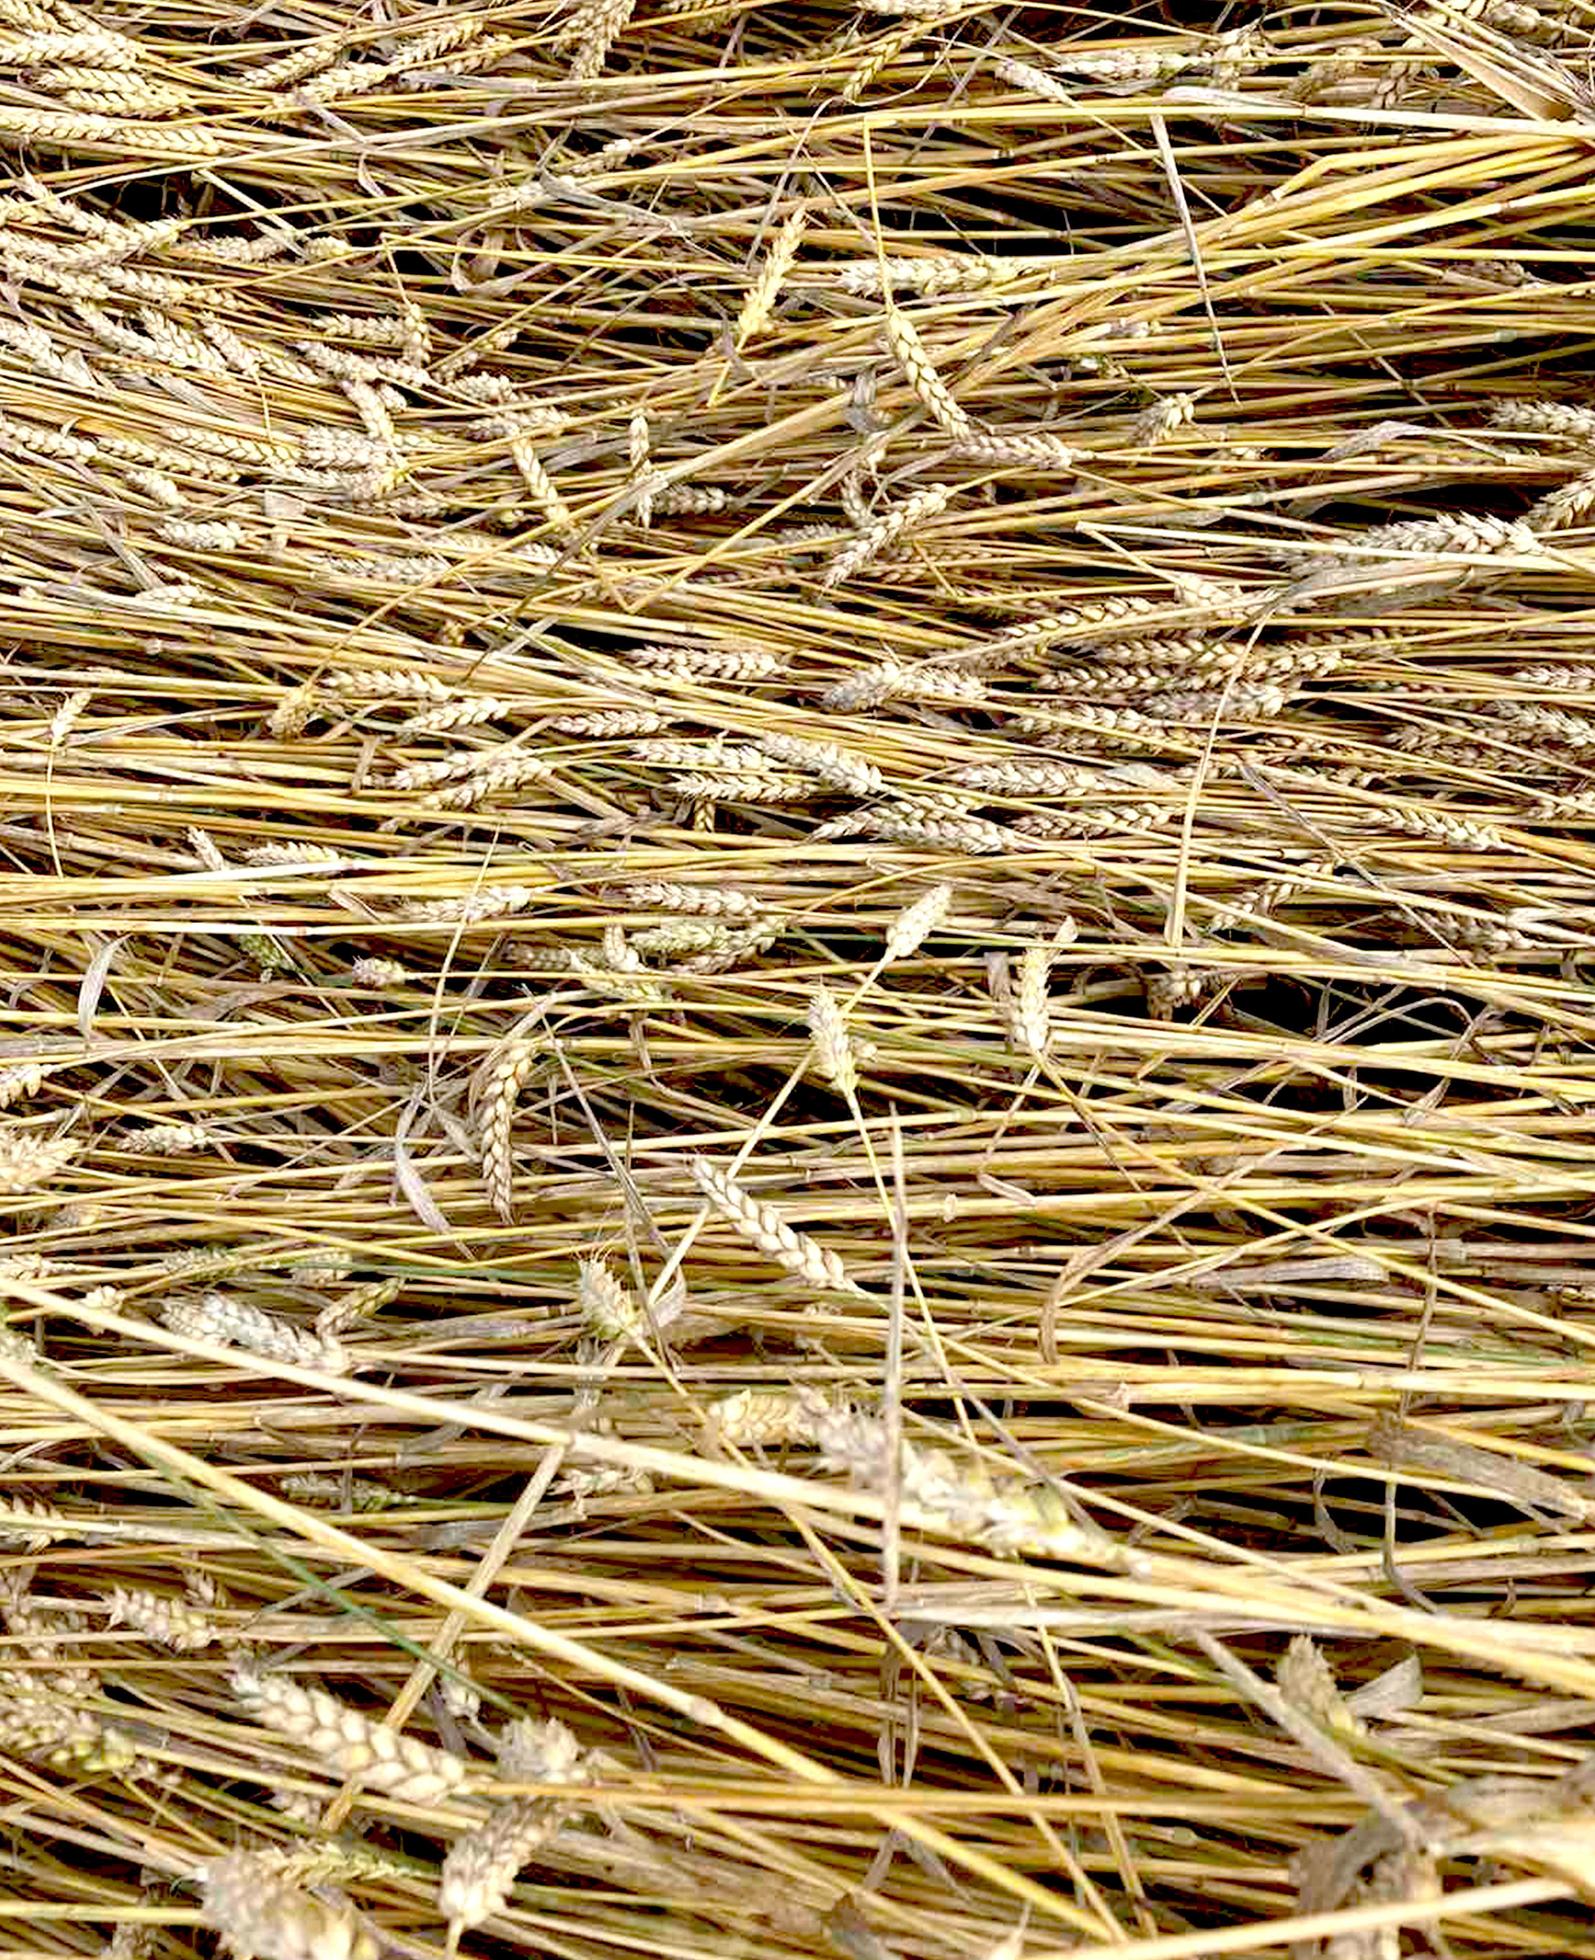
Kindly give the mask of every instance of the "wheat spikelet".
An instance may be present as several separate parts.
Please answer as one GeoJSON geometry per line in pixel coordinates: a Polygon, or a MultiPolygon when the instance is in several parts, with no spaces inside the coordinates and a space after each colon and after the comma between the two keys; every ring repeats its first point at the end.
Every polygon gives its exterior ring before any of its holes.
{"type": "Polygon", "coordinates": [[[1507,430],[1549,434],[1576,442],[1595,440],[1595,408],[1563,402],[1526,400],[1501,402],[1494,405],[1489,416],[1490,426],[1507,430]]]}
{"type": "Polygon", "coordinates": [[[953,886],[939,883],[928,890],[899,913],[888,930],[883,956],[883,961],[892,962],[913,956],[930,934],[939,928],[948,915],[953,895],[953,886]]]}
{"type": "Polygon", "coordinates": [[[885,334],[889,349],[903,371],[912,393],[943,432],[958,440],[973,438],[974,430],[968,414],[957,404],[928,354],[913,323],[896,305],[888,301],[885,310],[885,334]]]}
{"type": "Polygon", "coordinates": [[[1011,1034],[1016,1046],[1025,1054],[1038,1061],[1044,1057],[1051,1039],[1049,992],[1052,959],[1050,947],[1040,943],[1027,946],[1020,956],[1012,999],[1011,1034]]]}
{"type": "Polygon", "coordinates": [[[0,1128],[0,1193],[11,1195],[30,1191],[55,1178],[80,1155],[81,1146],[66,1136],[49,1137],[17,1125],[0,1128]]]}
{"type": "Polygon", "coordinates": [[[486,798],[547,777],[553,765],[521,749],[483,761],[481,767],[463,781],[447,784],[428,793],[424,800],[431,808],[469,808],[486,798]]]}
{"type": "Polygon", "coordinates": [[[442,702],[448,699],[448,687],[440,677],[425,669],[389,668],[338,669],[318,677],[316,685],[321,692],[335,695],[354,694],[367,695],[379,700],[398,699],[422,699],[442,702]]]}
{"type": "Polygon", "coordinates": [[[770,803],[807,800],[815,794],[815,781],[810,776],[777,772],[741,772],[728,770],[723,773],[687,772],[672,778],[671,787],[681,797],[695,800],[770,803]]]}
{"type": "Polygon", "coordinates": [[[1025,811],[1013,820],[1013,829],[1025,837],[1053,839],[1075,837],[1129,836],[1160,828],[1178,821],[1181,815],[1181,806],[1171,803],[1167,805],[1145,804],[1118,804],[1097,808],[1072,805],[1060,810],[1025,811]]]}
{"type": "Polygon", "coordinates": [[[276,1876],[265,1859],[245,1852],[235,1852],[210,1861],[201,1871],[202,1918],[242,1960],[379,1960],[381,1948],[377,1938],[349,1907],[334,1907],[276,1876]]]}
{"type": "MultiPolygon", "coordinates": [[[[1007,1476],[994,1477],[981,1462],[904,1441],[899,1454],[898,1477],[904,1505],[917,1511],[932,1528],[1002,1551],[1019,1551],[1114,1568],[1122,1567],[1126,1558],[1106,1535],[1089,1525],[1076,1523],[1054,1486],[1007,1476]]],[[[868,1489],[883,1489],[891,1473],[891,1461],[884,1422],[853,1410],[820,1412],[815,1429],[826,1466],[846,1471],[854,1482],[868,1489]]]]}
{"type": "Polygon", "coordinates": [[[175,1652],[194,1652],[213,1644],[221,1637],[213,1621],[186,1601],[140,1589],[114,1588],[109,1597],[110,1625],[125,1624],[144,1634],[148,1639],[175,1652]]]}
{"type": "Polygon", "coordinates": [[[537,1803],[514,1801],[494,1807],[485,1824],[460,1839],[449,1850],[441,1870],[438,1899],[440,1911],[448,1921],[451,1941],[499,1911],[507,1900],[520,1870],[559,1827],[558,1814],[537,1803]]]}
{"type": "Polygon", "coordinates": [[[550,524],[556,529],[567,529],[572,522],[572,514],[545,467],[537,455],[530,436],[517,434],[511,442],[511,456],[528,490],[550,524]]]}
{"type": "Polygon", "coordinates": [[[542,1720],[522,1718],[506,1725],[496,1737],[495,1752],[497,1767],[501,1780],[518,1783],[574,1785],[594,1780],[608,1765],[597,1753],[584,1750],[568,1726],[556,1718],[542,1720]]]}
{"type": "Polygon", "coordinates": [[[1536,506],[1532,507],[1525,524],[1471,513],[1451,513],[1438,517],[1378,527],[1357,536],[1357,544],[1383,552],[1490,555],[1505,551],[1534,552],[1537,546],[1534,536],[1536,506]]]}
{"type": "Polygon", "coordinates": [[[808,1019],[817,1065],[824,1078],[851,1102],[857,1095],[857,1063],[844,1013],[831,990],[818,982],[809,995],[808,1019]]]}
{"type": "Polygon", "coordinates": [[[817,1415],[824,1407],[823,1398],[808,1388],[764,1390],[746,1388],[709,1404],[705,1424],[710,1435],[737,1447],[763,1447],[812,1444],[815,1440],[817,1415]]]}
{"type": "Polygon", "coordinates": [[[677,962],[678,970],[688,973],[713,974],[734,971],[749,959],[766,951],[778,941],[785,929],[784,921],[772,916],[729,931],[714,949],[684,957],[677,962]]]}
{"type": "Polygon", "coordinates": [[[623,656],[635,665],[656,671],[696,677],[735,679],[758,679],[781,673],[784,665],[782,658],[773,651],[754,647],[701,647],[668,645],[631,648],[623,656]]]}
{"type": "Polygon", "coordinates": [[[606,737],[649,735],[670,725],[671,717],[658,711],[636,708],[618,708],[587,713],[553,717],[545,724],[550,730],[564,734],[606,737]]]}
{"type": "Polygon", "coordinates": [[[1152,447],[1164,440],[1194,420],[1195,402],[1193,397],[1182,394],[1160,399],[1149,405],[1135,420],[1129,432],[1129,441],[1136,446],[1152,447]]]}
{"type": "Polygon", "coordinates": [[[52,1678],[8,1669],[0,1673],[0,1747],[80,1775],[114,1775],[133,1766],[137,1754],[129,1738],[78,1701],[65,1698],[52,1678]]]}
{"type": "Polygon", "coordinates": [[[721,767],[739,773],[767,772],[772,775],[780,773],[762,748],[719,741],[703,742],[673,737],[636,741],[633,752],[637,759],[651,766],[664,768],[708,770],[721,767]]]}
{"type": "Polygon", "coordinates": [[[162,1323],[171,1331],[186,1338],[234,1347],[270,1359],[330,1374],[347,1373],[352,1359],[338,1341],[309,1331],[249,1303],[212,1292],[197,1300],[181,1300],[164,1303],[159,1310],[162,1323]]]}
{"type": "Polygon", "coordinates": [[[1178,1010],[1194,1005],[1216,986],[1221,985],[1225,977],[1222,972],[1179,965],[1160,972],[1146,974],[1144,981],[1148,1012],[1153,1020],[1171,1021],[1178,1010]]]}
{"type": "Polygon", "coordinates": [[[348,862],[331,848],[292,840],[280,840],[250,847],[242,853],[245,862],[254,866],[312,866],[330,869],[348,862]]]}
{"type": "Polygon", "coordinates": [[[1499,718],[1530,731],[1547,742],[1581,751],[1595,748],[1595,719],[1542,705],[1512,702],[1494,703],[1494,711],[1499,718]]]}
{"type": "MultiPolygon", "coordinates": [[[[1595,666],[1565,665],[1538,665],[1513,669],[1508,677],[1513,683],[1564,692],[1595,690],[1595,666]]],[[[1417,731],[1402,731],[1403,745],[1417,731]]]]}
{"type": "Polygon", "coordinates": [[[473,924],[489,919],[513,915],[536,904],[539,894],[526,886],[506,885],[495,887],[488,886],[466,895],[435,900],[405,901],[402,915],[412,923],[438,925],[473,924]]]}
{"type": "Polygon", "coordinates": [[[1276,1669],[1276,1681],[1283,1698],[1325,1732],[1349,1743],[1367,1738],[1367,1727],[1344,1700],[1328,1661],[1310,1635],[1298,1635],[1291,1640],[1276,1669]]]}
{"type": "Polygon", "coordinates": [[[787,217],[771,241],[758,273],[746,292],[733,329],[733,346],[739,351],[768,325],[775,305],[791,271],[807,224],[807,212],[800,206],[787,217]]]}
{"type": "MultiPolygon", "coordinates": [[[[46,1358],[33,1338],[10,1326],[0,1325],[0,1358],[17,1367],[32,1368],[47,1365],[46,1358]]],[[[11,1276],[28,1279],[39,1279],[45,1277],[44,1271],[30,1272],[20,1270],[11,1276]]]]}
{"type": "Polygon", "coordinates": [[[680,918],[636,931],[631,936],[630,944],[636,953],[646,959],[679,960],[682,956],[700,954],[724,946],[730,937],[728,930],[719,920],[706,918],[680,918]]]}
{"type": "Polygon", "coordinates": [[[858,815],[857,826],[864,834],[902,843],[922,843],[944,850],[970,855],[994,855],[1029,848],[1024,837],[994,821],[962,813],[954,816],[938,815],[914,803],[892,803],[877,806],[858,815]]]}
{"type": "Polygon", "coordinates": [[[575,46],[569,72],[571,80],[592,80],[601,73],[611,49],[631,19],[636,0],[588,0],[572,18],[563,38],[575,46]]]}
{"type": "Polygon", "coordinates": [[[1048,470],[1070,470],[1076,462],[1076,453],[1064,439],[1049,432],[1039,430],[1011,432],[969,432],[956,440],[954,453],[974,461],[1048,470]]]}
{"type": "Polygon", "coordinates": [[[1535,502],[1526,514],[1525,525],[1533,533],[1552,532],[1578,524],[1595,506],[1595,471],[1591,471],[1554,490],[1535,502]]]}
{"type": "Polygon", "coordinates": [[[1138,706],[1147,716],[1178,720],[1208,720],[1216,716],[1229,720],[1252,719],[1269,719],[1280,713],[1288,697],[1285,688],[1272,683],[1234,685],[1224,688],[1149,694],[1139,699],[1138,706]]]}
{"type": "Polygon", "coordinates": [[[1022,272],[1052,265],[1055,261],[1032,259],[996,260],[975,255],[930,252],[916,258],[888,257],[883,260],[870,258],[849,262],[838,269],[837,284],[841,291],[863,297],[877,297],[888,292],[913,292],[929,298],[951,292],[980,291],[1022,272]]]}
{"type": "Polygon", "coordinates": [[[513,1160],[511,1134],[518,1095],[542,1053],[538,1044],[528,1037],[511,1037],[488,1055],[472,1084],[472,1102],[478,1142],[482,1153],[482,1174],[488,1197],[498,1215],[507,1221],[512,1215],[513,1160]]]}
{"type": "Polygon", "coordinates": [[[742,1235],[779,1265],[819,1288],[856,1294],[861,1290],[850,1280],[840,1259],[807,1235],[788,1225],[774,1207],[761,1202],[742,1189],[731,1177],[700,1157],[692,1159],[692,1173],[696,1184],[713,1208],[742,1235]]]}
{"type": "Polygon", "coordinates": [[[498,696],[462,696],[452,700],[446,700],[405,719],[394,732],[401,736],[428,733],[444,733],[512,715],[516,711],[514,702],[498,696]]]}
{"type": "Polygon", "coordinates": [[[577,1290],[577,1303],[584,1327],[593,1338],[607,1342],[629,1337],[644,1324],[641,1310],[629,1289],[616,1277],[602,1258],[580,1260],[577,1290]]]}
{"type": "Polygon", "coordinates": [[[17,1101],[30,1098],[39,1094],[47,1077],[47,1068],[41,1062],[28,1062],[0,1071],[0,1109],[8,1108],[17,1101]]]}
{"type": "Polygon", "coordinates": [[[656,909],[711,916],[749,917],[758,911],[758,901],[748,894],[729,888],[710,886],[697,887],[665,882],[645,882],[609,888],[605,895],[613,903],[641,909],[656,909]]]}
{"type": "Polygon", "coordinates": [[[757,747],[775,761],[810,771],[821,780],[856,796],[880,794],[886,790],[886,782],[874,765],[832,743],[779,734],[771,734],[758,737],[757,747]]]}
{"type": "Polygon", "coordinates": [[[365,956],[352,963],[349,969],[349,982],[356,987],[384,991],[407,984],[410,978],[409,972],[401,961],[381,956],[365,956]]]}
{"type": "Polygon", "coordinates": [[[382,1725],[322,1690],[307,1688],[283,1676],[263,1673],[250,1661],[236,1665],[230,1678],[235,1693],[247,1711],[263,1725],[292,1740],[337,1776],[421,1805],[456,1792],[466,1777],[463,1759],[382,1725]]]}
{"type": "Polygon", "coordinates": [[[280,1480],[283,1494],[297,1503],[335,1505],[358,1513],[381,1512],[419,1501],[374,1480],[308,1472],[284,1474],[280,1480]]]}
{"type": "Polygon", "coordinates": [[[867,530],[861,533],[833,557],[821,576],[821,588],[828,590],[844,582],[866,566],[884,550],[945,509],[954,492],[951,485],[932,484],[908,497],[875,519],[867,530]]]}
{"type": "Polygon", "coordinates": [[[209,1128],[201,1122],[183,1123],[170,1122],[154,1124],[125,1133],[118,1141],[121,1149],[132,1155],[168,1156],[206,1150],[213,1148],[214,1138],[209,1128]]]}
{"type": "MultiPolygon", "coordinates": [[[[273,1873],[287,1884],[317,1886],[385,1878],[403,1878],[410,1870],[404,1860],[350,1837],[323,1838],[297,1847],[278,1847],[256,1854],[267,1860],[273,1873]]],[[[319,1804],[314,1815],[305,1820],[313,1825],[319,1821],[319,1804]]]]}

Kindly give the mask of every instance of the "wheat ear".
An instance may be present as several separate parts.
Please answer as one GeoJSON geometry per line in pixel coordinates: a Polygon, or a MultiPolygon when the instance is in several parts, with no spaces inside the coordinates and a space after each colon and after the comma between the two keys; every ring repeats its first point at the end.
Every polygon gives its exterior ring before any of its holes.
{"type": "Polygon", "coordinates": [[[735,1230],[784,1269],[803,1278],[816,1287],[858,1295],[862,1290],[850,1279],[840,1258],[808,1235],[791,1227],[774,1207],[751,1196],[728,1175],[700,1157],[692,1161],[693,1178],[709,1203],[735,1230]]]}
{"type": "Polygon", "coordinates": [[[233,1669],[231,1684],[247,1711],[267,1727],[297,1743],[323,1765],[344,1778],[417,1804],[430,1803],[457,1791],[466,1778],[466,1764],[459,1757],[388,1728],[322,1690],[308,1688],[282,1675],[264,1674],[251,1662],[242,1662],[233,1669]]]}

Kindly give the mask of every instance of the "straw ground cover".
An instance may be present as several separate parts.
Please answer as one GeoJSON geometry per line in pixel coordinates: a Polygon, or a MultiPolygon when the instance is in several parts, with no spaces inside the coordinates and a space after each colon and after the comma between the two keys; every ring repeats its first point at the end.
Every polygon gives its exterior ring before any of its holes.
{"type": "Polygon", "coordinates": [[[4,580],[0,1352],[0,1947],[24,1955],[246,1952],[286,1960],[445,1952],[945,1960],[1595,1954],[1591,1192],[1595,473],[1591,10],[1571,0],[1229,10],[684,4],[95,11],[0,3],[0,580],[4,580]]]}

